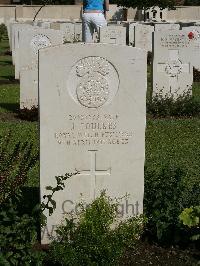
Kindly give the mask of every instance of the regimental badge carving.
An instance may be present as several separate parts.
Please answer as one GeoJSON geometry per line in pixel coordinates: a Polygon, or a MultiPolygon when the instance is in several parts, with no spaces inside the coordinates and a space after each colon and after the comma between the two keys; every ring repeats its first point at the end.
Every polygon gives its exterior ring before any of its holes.
{"type": "Polygon", "coordinates": [[[108,61],[103,58],[99,57],[89,57],[84,59],[79,62],[76,68],[77,76],[81,77],[81,81],[77,87],[77,97],[80,103],[85,106],[92,108],[90,107],[96,108],[101,106],[108,100],[109,92],[109,85],[106,78],[106,75],[108,75],[110,70],[110,66],[108,62],[108,61]]]}
{"type": "Polygon", "coordinates": [[[168,61],[165,67],[165,70],[166,74],[170,76],[171,77],[176,77],[180,74],[182,73],[182,62],[179,60],[170,60],[172,61],[168,61]]]}
{"type": "Polygon", "coordinates": [[[31,41],[30,46],[31,44],[31,48],[32,48],[34,53],[37,55],[39,49],[51,46],[51,42],[49,38],[46,35],[42,34],[38,34],[36,35],[35,35],[31,41]]]}
{"type": "Polygon", "coordinates": [[[108,104],[112,101],[118,90],[119,84],[119,79],[117,71],[114,67],[109,61],[102,57],[94,56],[89,56],[78,61],[72,69],[69,77],[68,84],[68,89],[69,93],[74,100],[78,103],[85,107],[90,108],[98,108],[104,105],[104,104],[108,104]]]}

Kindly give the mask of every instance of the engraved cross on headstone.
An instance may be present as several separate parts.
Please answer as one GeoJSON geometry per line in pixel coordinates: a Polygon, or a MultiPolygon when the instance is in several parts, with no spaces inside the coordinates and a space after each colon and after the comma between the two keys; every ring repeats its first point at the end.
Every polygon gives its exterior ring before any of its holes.
{"type": "Polygon", "coordinates": [[[190,64],[188,63],[182,63],[179,58],[179,50],[169,50],[169,59],[166,63],[162,62],[158,63],[157,67],[157,71],[160,72],[165,72],[167,76],[168,74],[169,80],[170,94],[173,90],[173,92],[177,92],[179,89],[180,88],[179,83],[179,77],[181,73],[190,73],[190,64]]]}
{"type": "Polygon", "coordinates": [[[91,176],[91,191],[93,191],[94,195],[94,200],[96,197],[96,176],[104,176],[111,175],[111,168],[110,168],[106,170],[97,170],[96,167],[96,154],[97,150],[89,150],[90,156],[90,169],[88,170],[84,170],[78,171],[78,175],[80,176],[84,176],[86,175],[91,176]]]}

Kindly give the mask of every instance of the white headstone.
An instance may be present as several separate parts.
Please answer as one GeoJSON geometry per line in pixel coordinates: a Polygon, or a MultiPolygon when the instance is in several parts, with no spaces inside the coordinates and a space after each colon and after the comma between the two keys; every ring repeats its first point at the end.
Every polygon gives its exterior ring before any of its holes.
{"type": "Polygon", "coordinates": [[[75,26],[74,22],[64,22],[66,23],[62,22],[63,23],[59,22],[53,22],[55,23],[51,23],[51,29],[60,30],[63,32],[64,42],[67,43],[73,43],[75,40],[75,26]]]}
{"type": "Polygon", "coordinates": [[[100,42],[103,43],[111,44],[126,45],[126,26],[120,25],[110,25],[100,28],[100,42]]]}
{"type": "Polygon", "coordinates": [[[37,27],[38,26],[45,29],[50,29],[51,23],[53,22],[49,21],[40,21],[37,23],[37,27]]]}
{"type": "Polygon", "coordinates": [[[12,57],[13,63],[15,66],[15,79],[19,79],[19,73],[20,65],[19,59],[20,61],[19,54],[19,46],[20,32],[24,30],[25,29],[31,28],[32,26],[28,24],[22,23],[16,23],[18,24],[13,24],[12,29],[12,57]]]}
{"type": "MultiPolygon", "coordinates": [[[[67,22],[69,23],[64,23],[60,24],[60,30],[64,32],[64,41],[68,43],[71,42],[69,43],[73,43],[75,39],[75,24],[72,22],[67,22]]],[[[82,38],[82,34],[81,37],[79,38],[82,38]]]]}
{"type": "Polygon", "coordinates": [[[147,51],[152,51],[152,34],[154,30],[154,27],[150,25],[140,24],[136,25],[135,26],[135,47],[141,48],[146,50],[147,51]]]}
{"type": "Polygon", "coordinates": [[[159,31],[174,30],[180,30],[180,24],[176,23],[178,24],[168,23],[155,23],[154,25],[154,29],[155,31],[159,31]]]}
{"type": "Polygon", "coordinates": [[[191,27],[186,27],[182,29],[186,32],[186,33],[190,39],[190,41],[191,49],[190,47],[191,62],[196,69],[200,71],[200,26],[189,26],[191,27]]]}
{"type": "Polygon", "coordinates": [[[14,34],[14,25],[15,25],[19,24],[16,22],[14,22],[12,23],[9,24],[10,31],[9,29],[10,34],[9,38],[10,46],[10,50],[13,51],[14,41],[14,36],[13,38],[14,34]]]}
{"type": "Polygon", "coordinates": [[[190,46],[190,41],[187,34],[183,31],[165,31],[161,32],[154,32],[153,67],[153,94],[159,93],[163,95],[164,97],[173,95],[174,99],[186,92],[190,92],[192,86],[193,80],[193,67],[191,63],[190,46]]]}
{"type": "Polygon", "coordinates": [[[49,238],[56,226],[60,224],[64,216],[72,212],[76,212],[76,208],[81,199],[88,204],[100,195],[101,191],[106,189],[106,193],[112,197],[122,198],[128,193],[128,199],[121,199],[122,218],[140,214],[143,210],[144,171],[146,103],[146,55],[145,51],[131,47],[119,45],[78,43],[64,45],[43,49],[39,53],[39,78],[40,128],[40,174],[41,198],[47,194],[46,186],[55,186],[55,176],[78,172],[79,174],[72,177],[66,181],[66,188],[55,195],[56,209],[53,215],[47,218],[47,226],[42,231],[42,243],[49,243],[49,238]]]}
{"type": "Polygon", "coordinates": [[[34,106],[37,107],[38,103],[38,51],[39,49],[55,45],[62,44],[63,42],[63,36],[61,32],[57,30],[48,29],[44,29],[37,27],[30,28],[22,30],[20,33],[19,45],[20,49],[19,55],[20,59],[20,107],[21,109],[25,108],[30,109],[34,106]]]}
{"type": "Polygon", "coordinates": [[[75,22],[74,27],[74,38],[75,42],[82,42],[82,23],[80,22],[75,22]]]}

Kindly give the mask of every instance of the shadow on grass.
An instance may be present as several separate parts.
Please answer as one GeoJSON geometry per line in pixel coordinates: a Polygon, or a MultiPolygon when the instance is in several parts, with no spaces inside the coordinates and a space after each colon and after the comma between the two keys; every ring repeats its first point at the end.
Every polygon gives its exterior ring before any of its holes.
{"type": "Polygon", "coordinates": [[[8,111],[9,112],[0,112],[0,122],[3,118],[3,122],[5,120],[11,121],[16,120],[23,120],[33,122],[38,121],[38,108],[34,107],[33,106],[30,110],[26,108],[22,109],[20,109],[19,103],[0,103],[0,108],[1,108],[8,111]]]}
{"type": "Polygon", "coordinates": [[[0,60],[0,66],[11,65],[12,65],[12,62],[7,60],[0,60]]]}
{"type": "Polygon", "coordinates": [[[12,75],[1,75],[1,79],[5,79],[1,81],[3,81],[8,80],[13,82],[14,83],[19,83],[19,80],[16,80],[14,76],[12,75]]]}
{"type": "Polygon", "coordinates": [[[9,80],[0,80],[0,85],[6,85],[19,84],[19,81],[17,80],[11,80],[7,79],[9,80]]]}
{"type": "Polygon", "coordinates": [[[15,114],[19,114],[19,104],[17,103],[0,103],[0,106],[1,108],[11,112],[14,112],[15,114]]]}

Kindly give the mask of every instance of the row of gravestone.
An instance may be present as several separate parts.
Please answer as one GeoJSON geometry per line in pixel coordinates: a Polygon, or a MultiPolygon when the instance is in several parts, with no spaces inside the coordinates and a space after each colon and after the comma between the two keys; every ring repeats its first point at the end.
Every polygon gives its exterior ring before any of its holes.
{"type": "MultiPolygon", "coordinates": [[[[191,30],[195,29],[198,30],[200,25],[196,22],[178,23],[156,23],[128,22],[108,22],[108,27],[101,28],[99,36],[95,36],[94,41],[95,42],[99,41],[103,43],[124,44],[131,45],[140,48],[144,49],[148,51],[152,51],[152,33],[154,32],[168,30],[183,30],[190,27],[191,30]]],[[[70,43],[82,41],[82,23],[79,21],[74,22],[72,21],[65,22],[63,21],[59,22],[45,21],[39,21],[34,23],[36,27],[37,26],[48,29],[52,29],[61,30],[64,36],[64,40],[66,43],[70,43]]],[[[11,32],[11,29],[8,30],[11,32]]],[[[28,23],[32,23],[31,21],[28,23]]]]}
{"type": "MultiPolygon", "coordinates": [[[[153,76],[153,95],[160,92],[163,96],[170,95],[176,97],[186,92],[191,92],[193,80],[193,67],[200,69],[200,26],[192,26],[186,27],[182,30],[175,30],[174,25],[179,27],[179,24],[155,24],[155,32],[152,33],[152,29],[148,30],[150,25],[137,24],[131,23],[129,29],[134,27],[134,43],[136,47],[141,48],[147,46],[149,37],[151,40],[151,45],[153,48],[152,78],[153,76]],[[166,30],[169,26],[171,30],[166,30]],[[162,26],[164,29],[162,32],[162,26]]],[[[13,64],[15,65],[15,78],[20,80],[20,109],[26,108],[30,109],[34,106],[38,106],[38,49],[51,46],[62,44],[66,42],[66,36],[71,36],[69,29],[73,25],[73,34],[76,27],[77,41],[81,40],[81,23],[55,23],[49,23],[54,29],[46,28],[46,24],[36,23],[40,26],[34,26],[27,23],[12,23],[10,26],[10,40],[12,51],[13,64]],[[60,30],[61,24],[65,29],[60,30]]],[[[110,25],[101,29],[100,33],[100,37],[103,43],[107,43],[111,44],[116,43],[121,45],[125,44],[123,36],[126,37],[126,27],[123,25],[110,25]]]]}
{"type": "MultiPolygon", "coordinates": [[[[16,78],[20,78],[20,102],[21,108],[30,108],[38,103],[39,96],[40,128],[40,176],[41,198],[47,194],[46,186],[55,187],[56,183],[55,177],[69,173],[77,173],[66,182],[66,188],[55,195],[56,208],[52,216],[47,216],[47,224],[42,230],[42,243],[48,243],[55,232],[56,226],[60,224],[64,217],[77,214],[79,210],[78,202],[82,201],[87,204],[99,196],[103,189],[108,195],[119,200],[118,213],[122,219],[143,213],[145,141],[146,109],[147,72],[147,52],[142,49],[130,46],[99,43],[85,44],[80,42],[63,44],[63,31],[24,24],[14,23],[10,29],[13,60],[15,67],[16,78]]],[[[154,55],[154,85],[157,90],[167,88],[183,90],[192,84],[192,49],[199,51],[198,41],[199,35],[191,31],[177,30],[155,32],[153,49],[154,55]]]]}
{"type": "MultiPolygon", "coordinates": [[[[106,190],[107,195],[119,199],[118,213],[122,219],[135,215],[141,214],[143,210],[145,130],[146,76],[147,69],[146,60],[146,52],[140,49],[122,45],[102,44],[87,44],[81,43],[63,44],[63,34],[58,30],[44,29],[27,25],[13,25],[12,34],[16,36],[12,42],[12,48],[15,66],[19,64],[20,89],[22,94],[29,90],[34,80],[39,92],[40,130],[40,176],[41,198],[47,194],[46,186],[56,187],[55,177],[69,173],[77,173],[67,181],[65,190],[55,194],[56,208],[52,216],[48,216],[47,223],[42,230],[42,243],[48,243],[55,232],[56,227],[66,216],[77,213],[80,200],[87,204],[99,196],[102,190],[106,190]],[[21,85],[26,84],[26,89],[21,85]]],[[[35,99],[32,103],[36,104],[37,92],[33,92],[35,99]]]]}

